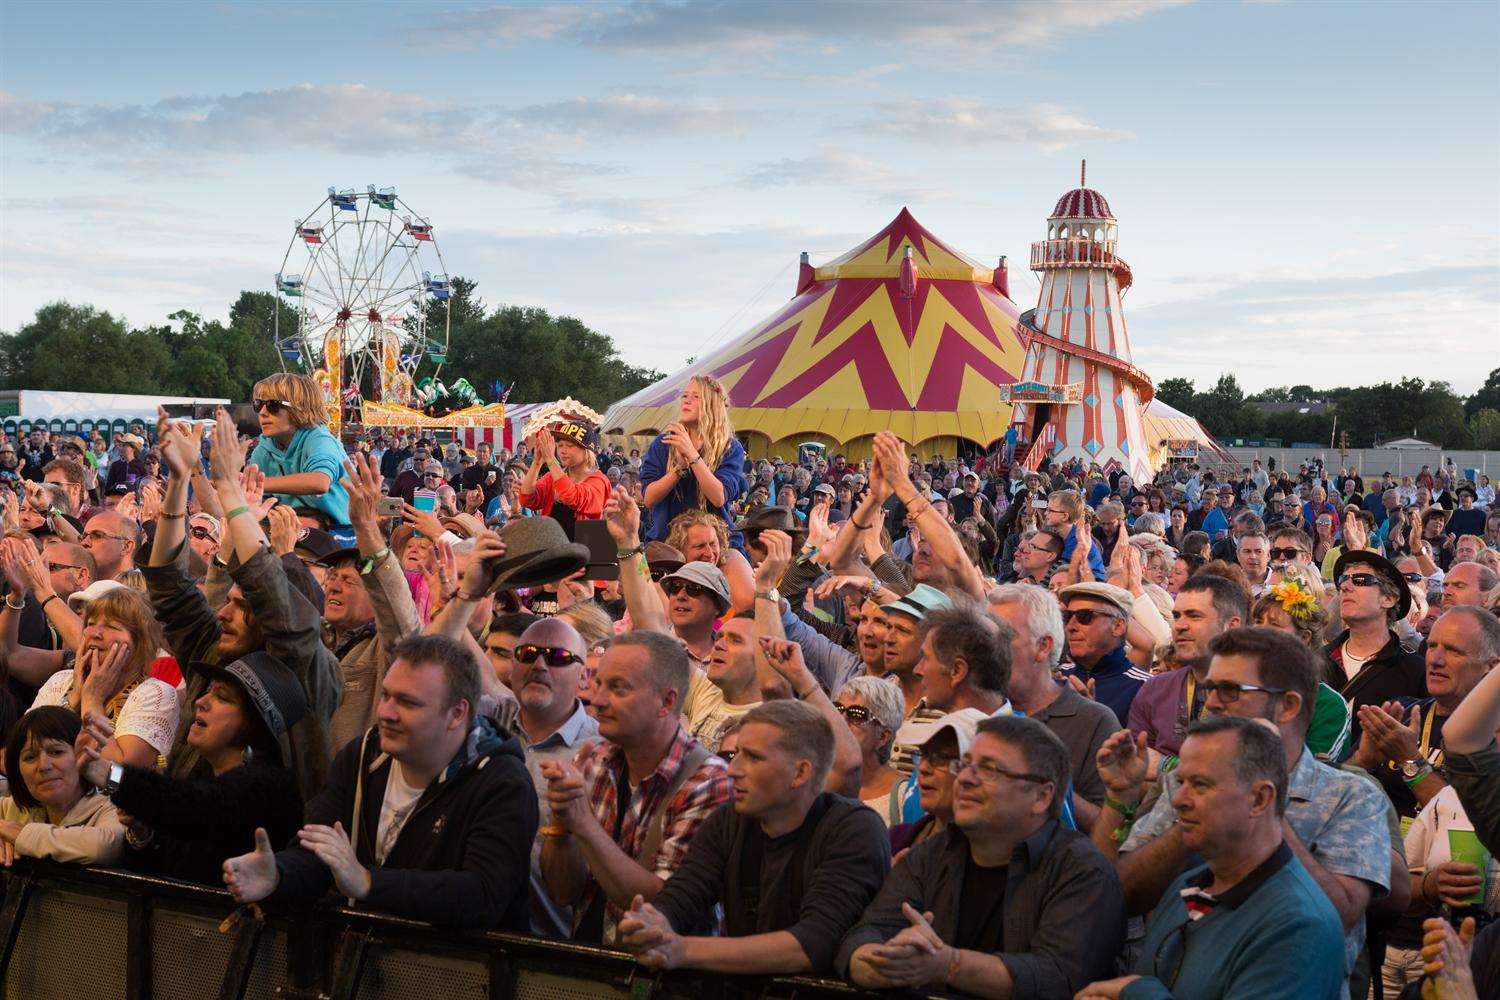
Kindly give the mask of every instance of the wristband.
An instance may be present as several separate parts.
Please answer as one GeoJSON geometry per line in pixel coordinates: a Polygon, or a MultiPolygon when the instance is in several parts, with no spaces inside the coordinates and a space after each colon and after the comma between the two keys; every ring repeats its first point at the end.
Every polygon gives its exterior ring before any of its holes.
{"type": "Polygon", "coordinates": [[[1410,778],[1404,779],[1404,783],[1408,789],[1413,790],[1435,772],[1430,764],[1422,768],[1417,774],[1410,778]]]}
{"type": "Polygon", "coordinates": [[[7,608],[17,611],[23,611],[26,605],[24,596],[21,600],[21,604],[17,605],[11,603],[12,594],[7,593],[4,598],[4,602],[7,608]]]}
{"type": "Polygon", "coordinates": [[[959,971],[962,961],[963,949],[954,946],[953,950],[953,957],[947,970],[944,981],[945,985],[951,986],[959,971]]]}
{"type": "Polygon", "coordinates": [[[375,568],[390,552],[389,547],[382,547],[366,559],[362,560],[359,569],[360,575],[367,575],[372,572],[375,568]]]}
{"type": "Polygon", "coordinates": [[[617,559],[622,560],[633,557],[636,555],[643,554],[645,550],[644,544],[640,544],[634,547],[626,549],[617,549],[617,559]]]}
{"type": "Polygon", "coordinates": [[[1107,795],[1104,800],[1105,806],[1114,810],[1128,820],[1134,817],[1138,811],[1139,807],[1139,801],[1134,805],[1127,805],[1118,801],[1107,795]]]}
{"type": "Polygon", "coordinates": [[[57,600],[61,599],[55,592],[41,603],[40,607],[44,610],[51,601],[57,600]]]}
{"type": "Polygon", "coordinates": [[[234,508],[227,512],[224,516],[226,523],[237,516],[250,512],[250,507],[243,505],[238,507],[234,508]]]}
{"type": "Polygon", "coordinates": [[[186,517],[186,512],[171,513],[163,511],[158,514],[159,517],[165,519],[182,519],[186,517]]]}

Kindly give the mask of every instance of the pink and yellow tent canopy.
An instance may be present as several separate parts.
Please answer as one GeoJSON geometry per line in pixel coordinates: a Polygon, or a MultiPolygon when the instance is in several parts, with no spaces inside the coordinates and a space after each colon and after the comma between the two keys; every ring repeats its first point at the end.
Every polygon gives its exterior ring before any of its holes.
{"type": "Polygon", "coordinates": [[[1025,360],[1018,329],[1019,310],[1008,296],[1004,268],[988,268],[937,240],[905,208],[885,229],[822,268],[803,262],[795,296],[784,308],[740,337],[671,376],[613,405],[604,416],[603,431],[615,435],[654,435],[676,419],[678,394],[692,376],[707,373],[719,378],[729,392],[734,430],[748,436],[752,456],[793,455],[795,444],[812,439],[852,457],[865,457],[875,432],[890,429],[920,451],[951,451],[957,438],[987,446],[1002,437],[1012,414],[1010,405],[999,401],[999,387],[1016,381],[1025,360]]]}

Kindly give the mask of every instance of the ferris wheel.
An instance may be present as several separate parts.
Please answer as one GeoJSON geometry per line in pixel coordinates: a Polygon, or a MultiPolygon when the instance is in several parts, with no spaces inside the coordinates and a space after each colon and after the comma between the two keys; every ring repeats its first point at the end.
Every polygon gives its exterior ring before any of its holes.
{"type": "Polygon", "coordinates": [[[371,184],[364,193],[330,187],[324,200],[303,218],[294,221],[294,233],[275,279],[278,296],[295,315],[295,328],[288,329],[278,308],[273,329],[283,368],[313,374],[331,403],[372,390],[379,401],[410,406],[414,395],[413,373],[425,357],[441,368],[448,351],[451,284],[429,220],[410,209],[390,187],[377,189],[371,184]]]}

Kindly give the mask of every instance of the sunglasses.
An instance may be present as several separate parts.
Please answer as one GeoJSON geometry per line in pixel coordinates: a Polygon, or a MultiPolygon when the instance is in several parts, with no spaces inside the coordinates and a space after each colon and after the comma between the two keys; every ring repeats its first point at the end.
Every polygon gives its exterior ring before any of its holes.
{"type": "Polygon", "coordinates": [[[582,658],[569,650],[558,647],[548,647],[531,644],[516,646],[513,655],[515,661],[527,665],[533,664],[540,656],[548,667],[556,669],[583,662],[582,658]]]}
{"type": "Polygon", "coordinates": [[[1409,572],[1401,574],[1408,582],[1417,583],[1422,582],[1424,578],[1422,574],[1418,572],[1409,572]]]}
{"type": "Polygon", "coordinates": [[[674,596],[685,591],[690,598],[703,598],[712,596],[713,592],[699,584],[678,578],[680,579],[669,579],[662,586],[668,596],[674,596]]]}
{"type": "Polygon", "coordinates": [[[1346,573],[1339,577],[1335,585],[1341,588],[1346,581],[1356,587],[1373,587],[1378,586],[1378,578],[1375,574],[1367,573],[1346,573]]]}
{"type": "Polygon", "coordinates": [[[211,533],[207,528],[201,527],[194,527],[189,530],[192,537],[198,540],[205,540],[211,537],[211,533]]]}
{"type": "Polygon", "coordinates": [[[428,472],[424,474],[424,478],[431,479],[441,479],[443,476],[443,474],[439,472],[428,472]]]}
{"type": "Polygon", "coordinates": [[[871,712],[867,707],[859,705],[851,705],[835,704],[836,710],[852,725],[862,725],[871,719],[871,712]]]}
{"type": "Polygon", "coordinates": [[[290,409],[293,405],[290,401],[274,399],[258,399],[253,399],[251,404],[255,412],[260,413],[263,409],[268,411],[273,415],[281,413],[283,408],[290,409]]]}
{"type": "Polygon", "coordinates": [[[1249,692],[1258,692],[1272,694],[1284,694],[1286,689],[1226,681],[1210,681],[1201,682],[1198,687],[1204,692],[1205,698],[1210,694],[1217,695],[1221,703],[1230,704],[1238,701],[1242,693],[1249,692]]]}
{"type": "Polygon", "coordinates": [[[1120,615],[1116,613],[1094,609],[1080,609],[1076,610],[1062,610],[1062,615],[1065,625],[1069,622],[1076,619],[1081,625],[1086,626],[1092,625],[1096,618],[1119,619],[1120,615]]]}
{"type": "Polygon", "coordinates": [[[1284,561],[1288,562],[1295,561],[1301,553],[1300,549],[1296,547],[1285,547],[1283,548],[1272,548],[1270,551],[1270,558],[1275,561],[1284,561]]]}
{"type": "Polygon", "coordinates": [[[70,570],[83,570],[85,567],[78,565],[55,562],[47,562],[46,565],[49,571],[70,570]]]}

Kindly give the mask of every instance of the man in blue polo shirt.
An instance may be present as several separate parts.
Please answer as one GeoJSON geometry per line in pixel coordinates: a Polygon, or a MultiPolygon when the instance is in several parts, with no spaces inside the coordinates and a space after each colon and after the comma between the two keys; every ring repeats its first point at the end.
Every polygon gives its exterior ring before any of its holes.
{"type": "Polygon", "coordinates": [[[1152,913],[1132,976],[1086,985],[1077,997],[1147,1000],[1174,997],[1296,997],[1302,1000],[1339,1000],[1347,995],[1342,963],[1344,946],[1342,926],[1333,905],[1283,838],[1289,779],[1282,741],[1272,725],[1249,719],[1223,716],[1194,723],[1184,744],[1176,773],[1182,779],[1171,796],[1183,845],[1207,862],[1189,869],[1169,886],[1152,913]]]}
{"type": "Polygon", "coordinates": [[[1122,727],[1127,724],[1131,706],[1137,692],[1150,676],[1149,672],[1136,666],[1126,655],[1125,635],[1133,606],[1133,598],[1129,591],[1108,583],[1086,582],[1068,586],[1059,593],[1069,653],[1073,663],[1062,672],[1079,691],[1113,710],[1122,727]]]}

